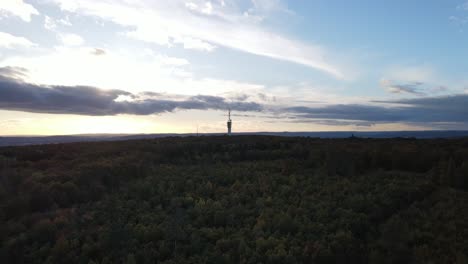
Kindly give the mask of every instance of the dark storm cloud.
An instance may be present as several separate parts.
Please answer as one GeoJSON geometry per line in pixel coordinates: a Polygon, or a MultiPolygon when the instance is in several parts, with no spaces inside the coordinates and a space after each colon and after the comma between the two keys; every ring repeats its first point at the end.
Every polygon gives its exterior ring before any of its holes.
{"type": "Polygon", "coordinates": [[[321,107],[290,107],[283,110],[293,114],[293,118],[299,119],[344,120],[353,120],[380,123],[402,122],[407,123],[455,122],[460,123],[468,123],[468,95],[464,94],[439,97],[431,97],[390,101],[373,101],[379,105],[366,105],[358,104],[340,105],[340,104],[321,107]]]}
{"type": "Polygon", "coordinates": [[[224,110],[230,108],[236,111],[260,111],[262,106],[254,102],[236,101],[228,102],[225,98],[214,96],[205,96],[201,95],[189,97],[185,96],[179,96],[180,100],[168,99],[163,95],[155,93],[146,93],[141,98],[139,94],[134,94],[120,90],[105,90],[93,87],[83,86],[46,86],[33,84],[25,82],[20,78],[25,74],[21,69],[11,68],[0,68],[0,109],[44,113],[70,114],[89,115],[109,115],[126,114],[145,115],[169,112],[179,109],[184,109],[188,110],[192,109],[205,110],[209,109],[218,110],[224,110]]]}

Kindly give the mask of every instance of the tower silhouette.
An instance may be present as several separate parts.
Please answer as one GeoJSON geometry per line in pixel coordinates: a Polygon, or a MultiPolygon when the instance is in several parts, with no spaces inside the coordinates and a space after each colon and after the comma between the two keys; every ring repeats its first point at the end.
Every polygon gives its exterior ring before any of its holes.
{"type": "Polygon", "coordinates": [[[232,124],[231,115],[231,111],[229,108],[228,113],[228,119],[227,123],[228,135],[231,135],[232,131],[232,124]]]}

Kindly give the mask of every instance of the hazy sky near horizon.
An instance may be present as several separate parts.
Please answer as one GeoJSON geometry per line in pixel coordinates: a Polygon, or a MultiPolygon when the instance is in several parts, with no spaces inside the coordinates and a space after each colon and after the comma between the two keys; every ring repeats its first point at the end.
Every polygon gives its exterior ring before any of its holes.
{"type": "Polygon", "coordinates": [[[372,0],[348,1],[322,0],[209,0],[0,0],[0,135],[39,134],[195,132],[198,126],[200,132],[226,132],[227,108],[233,109],[233,131],[406,130],[449,129],[468,129],[468,2],[461,0],[376,1],[372,0]]]}

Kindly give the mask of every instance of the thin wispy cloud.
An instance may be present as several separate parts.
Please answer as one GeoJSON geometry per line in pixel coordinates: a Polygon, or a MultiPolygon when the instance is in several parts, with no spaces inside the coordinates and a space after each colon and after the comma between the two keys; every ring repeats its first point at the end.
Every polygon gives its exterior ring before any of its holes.
{"type": "Polygon", "coordinates": [[[449,19],[450,21],[459,27],[461,32],[463,32],[464,28],[468,23],[468,12],[467,14],[468,8],[468,1],[457,6],[456,9],[458,12],[455,14],[450,16],[449,19]]]}
{"type": "Polygon", "coordinates": [[[111,1],[78,0],[73,2],[62,0],[53,0],[64,10],[82,15],[95,16],[131,28],[126,34],[131,37],[141,40],[169,46],[181,43],[185,48],[212,51],[217,45],[253,54],[304,65],[329,74],[340,79],[345,78],[345,73],[329,59],[330,52],[323,46],[306,44],[265,29],[260,24],[250,21],[243,13],[238,13],[217,2],[210,2],[209,6],[203,5],[192,2],[188,6],[186,1],[163,1],[141,2],[130,5],[125,1],[115,0],[111,1]]]}
{"type": "Polygon", "coordinates": [[[8,33],[2,32],[0,32],[0,48],[8,48],[6,49],[18,48],[31,47],[37,45],[24,37],[16,36],[8,33]]]}
{"type": "Polygon", "coordinates": [[[432,96],[451,92],[447,85],[441,84],[444,78],[440,76],[433,67],[426,65],[417,65],[415,66],[394,66],[386,71],[383,78],[379,81],[379,85],[386,91],[391,94],[426,96],[432,96]]]}
{"type": "Polygon", "coordinates": [[[457,9],[462,10],[468,10],[468,1],[466,2],[461,4],[457,6],[457,9]]]}
{"type": "Polygon", "coordinates": [[[380,81],[380,85],[388,91],[388,92],[397,94],[401,94],[406,93],[418,95],[424,95],[424,94],[421,89],[421,88],[423,84],[422,82],[417,82],[403,83],[399,84],[394,82],[390,80],[383,79],[380,81]]]}

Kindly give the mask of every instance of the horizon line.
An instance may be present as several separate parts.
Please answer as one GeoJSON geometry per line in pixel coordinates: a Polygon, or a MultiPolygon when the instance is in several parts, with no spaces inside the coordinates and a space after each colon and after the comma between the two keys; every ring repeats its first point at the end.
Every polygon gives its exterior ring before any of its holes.
{"type": "MultiPolygon", "coordinates": [[[[34,134],[30,135],[26,134],[20,134],[0,135],[0,137],[39,137],[80,136],[126,136],[149,135],[215,135],[223,135],[228,133],[226,132],[167,132],[161,133],[155,132],[157,133],[89,133],[67,134],[34,134]]],[[[426,130],[380,130],[370,131],[348,130],[339,131],[335,130],[308,131],[244,131],[234,132],[231,134],[253,134],[276,133],[389,133],[420,132],[468,132],[468,129],[430,129],[426,130]]]]}

